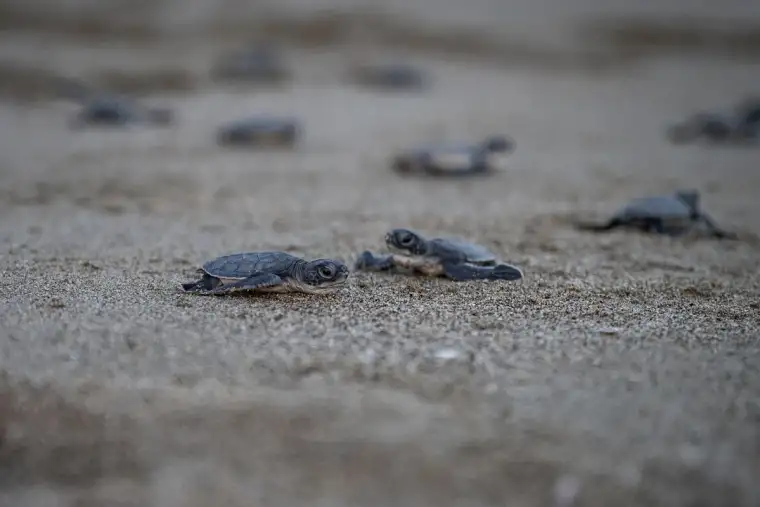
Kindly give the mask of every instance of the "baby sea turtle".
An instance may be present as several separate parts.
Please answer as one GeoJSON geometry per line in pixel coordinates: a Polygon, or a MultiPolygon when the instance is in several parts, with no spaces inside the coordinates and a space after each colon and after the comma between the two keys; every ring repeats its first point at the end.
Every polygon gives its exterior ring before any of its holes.
{"type": "Polygon", "coordinates": [[[667,128],[666,133],[667,138],[675,144],[682,144],[699,140],[704,140],[711,143],[724,143],[730,141],[736,136],[738,124],[731,117],[712,113],[698,113],[687,120],[681,123],[673,125],[667,128]]]}
{"type": "Polygon", "coordinates": [[[362,252],[355,264],[355,269],[369,271],[386,271],[396,267],[408,269],[429,276],[443,276],[456,281],[481,280],[518,280],[523,278],[523,272],[516,267],[498,262],[496,256],[482,246],[454,238],[440,238],[426,239],[419,234],[407,229],[393,229],[386,234],[385,239],[387,245],[395,254],[384,256],[377,256],[368,251],[362,252]]]}
{"type": "Polygon", "coordinates": [[[279,52],[273,46],[256,44],[251,47],[224,55],[214,66],[211,71],[212,77],[222,80],[229,81],[272,83],[280,82],[288,79],[290,74],[279,52]]]}
{"type": "Polygon", "coordinates": [[[493,136],[476,145],[440,145],[406,151],[396,155],[392,161],[392,168],[397,172],[404,175],[415,174],[422,174],[436,176],[465,176],[491,173],[500,169],[505,165],[505,155],[514,151],[515,145],[512,140],[504,136],[493,136]]]}
{"type": "Polygon", "coordinates": [[[138,123],[165,126],[174,122],[173,112],[166,108],[151,108],[142,106],[132,99],[116,95],[102,95],[84,100],[81,109],[71,122],[71,126],[77,128],[85,125],[102,126],[124,126],[134,123],[138,123]]]}
{"type": "Polygon", "coordinates": [[[741,127],[746,130],[748,136],[760,138],[760,97],[748,97],[736,106],[736,113],[741,127]]]}
{"type": "Polygon", "coordinates": [[[587,223],[576,223],[578,229],[596,231],[608,231],[618,227],[630,228],[673,236],[677,236],[700,229],[706,230],[709,235],[720,238],[735,238],[734,234],[721,230],[706,213],[700,210],[700,194],[694,190],[680,190],[671,195],[648,197],[634,199],[615,213],[607,222],[599,224],[587,223]]]}
{"type": "Polygon", "coordinates": [[[423,89],[429,81],[421,70],[407,64],[399,63],[388,63],[386,64],[377,64],[371,65],[367,64],[354,66],[350,68],[350,78],[357,84],[373,88],[391,91],[413,90],[416,91],[423,89]]]}
{"type": "Polygon", "coordinates": [[[298,138],[301,129],[297,121],[293,118],[263,117],[253,117],[235,121],[220,127],[217,133],[217,142],[221,145],[261,147],[288,147],[294,145],[298,138]]]}
{"type": "Polygon", "coordinates": [[[666,136],[673,144],[683,144],[698,141],[703,141],[709,144],[729,144],[733,145],[752,144],[760,139],[760,120],[756,116],[760,116],[760,108],[756,111],[747,103],[743,108],[737,108],[736,114],[698,113],[685,121],[668,127],[666,131],[666,136]]]}
{"type": "Polygon", "coordinates": [[[296,292],[319,294],[335,291],[345,284],[349,275],[348,267],[339,261],[328,259],[320,259],[308,261],[284,252],[274,251],[268,252],[239,253],[220,257],[205,263],[198,272],[203,274],[200,280],[182,284],[184,291],[204,295],[223,295],[239,291],[262,292],[296,292]]]}

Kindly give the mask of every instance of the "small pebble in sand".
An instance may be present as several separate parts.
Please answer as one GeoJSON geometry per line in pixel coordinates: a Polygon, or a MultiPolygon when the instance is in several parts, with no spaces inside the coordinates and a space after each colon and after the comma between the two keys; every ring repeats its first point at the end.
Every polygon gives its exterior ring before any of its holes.
{"type": "Polygon", "coordinates": [[[458,359],[465,356],[464,355],[463,351],[453,348],[443,348],[435,351],[435,357],[440,360],[453,360],[458,359]]]}

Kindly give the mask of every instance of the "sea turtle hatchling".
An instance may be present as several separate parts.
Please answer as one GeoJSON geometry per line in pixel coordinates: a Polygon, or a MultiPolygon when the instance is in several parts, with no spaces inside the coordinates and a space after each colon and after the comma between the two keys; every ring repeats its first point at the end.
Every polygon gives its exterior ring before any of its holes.
{"type": "Polygon", "coordinates": [[[700,141],[712,145],[736,145],[751,144],[758,140],[758,125],[752,122],[752,111],[748,109],[739,111],[735,114],[699,113],[680,123],[669,126],[666,130],[666,136],[671,143],[678,144],[683,144],[700,141]]]}
{"type": "Polygon", "coordinates": [[[396,172],[405,175],[458,176],[468,176],[488,174],[501,169],[505,166],[506,155],[514,151],[515,145],[512,140],[504,136],[493,136],[476,145],[441,145],[419,148],[403,152],[394,156],[391,165],[396,172]]]}
{"type": "Polygon", "coordinates": [[[165,126],[174,122],[173,112],[169,109],[144,107],[133,100],[119,95],[101,95],[83,100],[82,108],[72,120],[71,127],[78,128],[85,125],[102,126],[123,126],[140,123],[161,126],[165,126]]]}
{"type": "Polygon", "coordinates": [[[279,51],[275,47],[265,44],[254,44],[249,47],[229,53],[221,57],[211,70],[211,76],[216,79],[227,81],[234,81],[252,83],[256,82],[273,84],[285,81],[290,78],[290,73],[279,51]]]}
{"type": "Polygon", "coordinates": [[[672,236],[677,236],[694,231],[705,230],[711,236],[722,238],[734,238],[735,234],[720,229],[706,213],[700,209],[700,194],[694,190],[679,190],[673,194],[658,196],[638,198],[633,200],[621,208],[607,221],[603,223],[591,223],[579,222],[575,225],[580,229],[600,232],[611,230],[618,227],[630,228],[672,236]]]}
{"type": "Polygon", "coordinates": [[[735,136],[737,124],[728,116],[712,113],[698,113],[683,122],[669,126],[666,130],[666,136],[673,144],[683,144],[695,141],[702,140],[715,144],[728,142],[735,136]]]}
{"type": "Polygon", "coordinates": [[[231,122],[220,127],[217,132],[217,143],[221,145],[259,147],[289,147],[295,144],[298,139],[301,129],[299,123],[293,118],[266,117],[262,116],[248,118],[231,122]]]}
{"type": "Polygon", "coordinates": [[[203,276],[198,280],[182,284],[183,291],[204,295],[223,295],[240,291],[277,293],[298,292],[313,294],[321,294],[334,291],[345,285],[349,274],[348,267],[339,261],[328,259],[320,259],[308,261],[284,252],[283,251],[240,253],[223,256],[205,263],[198,271],[203,276]]]}
{"type": "Polygon", "coordinates": [[[350,75],[350,79],[356,84],[370,88],[389,91],[419,91],[426,87],[428,80],[427,76],[419,69],[411,65],[400,63],[388,63],[384,64],[366,64],[353,66],[349,69],[350,75]]]}
{"type": "Polygon", "coordinates": [[[395,254],[383,256],[377,256],[366,250],[360,255],[355,264],[355,269],[369,271],[384,271],[399,267],[429,276],[443,276],[456,281],[481,280],[518,280],[523,278],[522,270],[514,266],[497,262],[496,256],[482,246],[454,238],[439,238],[427,239],[412,230],[398,228],[390,231],[385,236],[386,244],[395,254]]]}
{"type": "Polygon", "coordinates": [[[743,99],[736,107],[736,113],[741,127],[746,133],[747,137],[751,137],[757,140],[760,140],[760,96],[754,96],[743,99]]]}

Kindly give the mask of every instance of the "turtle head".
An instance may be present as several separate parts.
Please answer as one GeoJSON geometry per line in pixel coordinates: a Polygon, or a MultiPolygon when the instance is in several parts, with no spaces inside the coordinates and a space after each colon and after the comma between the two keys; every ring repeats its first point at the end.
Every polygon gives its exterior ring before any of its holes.
{"type": "Polygon", "coordinates": [[[505,153],[514,151],[515,144],[513,140],[505,136],[492,136],[485,140],[483,144],[483,148],[488,152],[495,153],[505,153]]]}
{"type": "Polygon", "coordinates": [[[403,251],[415,255],[425,255],[428,250],[428,245],[426,240],[418,234],[408,229],[393,229],[386,234],[385,239],[386,243],[389,248],[403,251]]]}
{"type": "Polygon", "coordinates": [[[675,193],[675,195],[677,198],[689,207],[693,214],[699,214],[699,204],[700,196],[698,190],[680,190],[675,193]]]}
{"type": "Polygon", "coordinates": [[[307,286],[310,292],[330,291],[336,289],[345,284],[349,275],[349,271],[348,267],[339,261],[328,259],[318,259],[306,263],[303,267],[301,273],[301,282],[307,286]]]}

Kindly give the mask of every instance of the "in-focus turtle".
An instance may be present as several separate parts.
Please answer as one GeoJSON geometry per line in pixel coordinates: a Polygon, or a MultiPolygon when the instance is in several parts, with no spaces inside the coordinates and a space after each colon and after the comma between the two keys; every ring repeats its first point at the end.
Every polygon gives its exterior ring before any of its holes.
{"type": "Polygon", "coordinates": [[[705,232],[709,235],[720,238],[735,238],[735,234],[720,229],[706,213],[700,209],[700,194],[694,190],[680,190],[671,195],[667,195],[639,198],[633,200],[616,212],[611,219],[604,223],[586,223],[580,222],[575,225],[580,229],[601,232],[621,227],[673,236],[677,236],[692,232],[705,232]]]}
{"type": "Polygon", "coordinates": [[[481,280],[518,280],[523,278],[523,272],[517,267],[499,262],[495,255],[482,246],[454,238],[437,238],[427,239],[414,231],[399,228],[389,231],[385,237],[386,244],[394,253],[390,255],[375,255],[366,250],[360,255],[355,264],[355,269],[369,271],[384,271],[396,268],[402,268],[429,276],[443,276],[456,281],[481,280]]]}
{"type": "Polygon", "coordinates": [[[357,65],[350,67],[350,78],[356,84],[372,88],[389,91],[418,91],[426,87],[429,80],[422,70],[410,65],[401,63],[388,63],[384,64],[376,64],[372,65],[368,64],[357,65]]]}
{"type": "Polygon", "coordinates": [[[248,48],[230,53],[221,57],[211,70],[211,74],[214,78],[227,81],[235,81],[251,83],[257,82],[262,83],[275,83],[284,81],[290,78],[290,73],[286,66],[280,53],[273,46],[255,44],[248,48]]]}
{"type": "Polygon", "coordinates": [[[295,144],[299,136],[301,129],[299,124],[294,118],[265,117],[261,116],[238,120],[222,126],[217,131],[217,142],[221,145],[260,147],[289,147],[295,144]]]}
{"type": "Polygon", "coordinates": [[[397,172],[404,175],[460,176],[468,176],[489,174],[504,168],[506,156],[514,151],[515,145],[513,140],[504,136],[493,136],[476,145],[440,145],[410,150],[394,156],[391,164],[393,169],[397,172]]]}
{"type": "Polygon", "coordinates": [[[265,252],[238,253],[220,257],[205,263],[198,272],[203,274],[199,280],[182,284],[184,291],[204,295],[224,295],[235,292],[299,292],[313,294],[320,294],[334,291],[345,285],[349,274],[348,267],[339,261],[328,259],[320,259],[308,261],[284,252],[273,251],[265,252]]]}
{"type": "Polygon", "coordinates": [[[83,100],[82,108],[72,120],[71,126],[75,128],[87,125],[100,126],[125,126],[129,124],[141,124],[161,126],[171,125],[174,121],[174,113],[168,108],[151,108],[142,106],[132,99],[116,95],[101,95],[83,100]]]}

